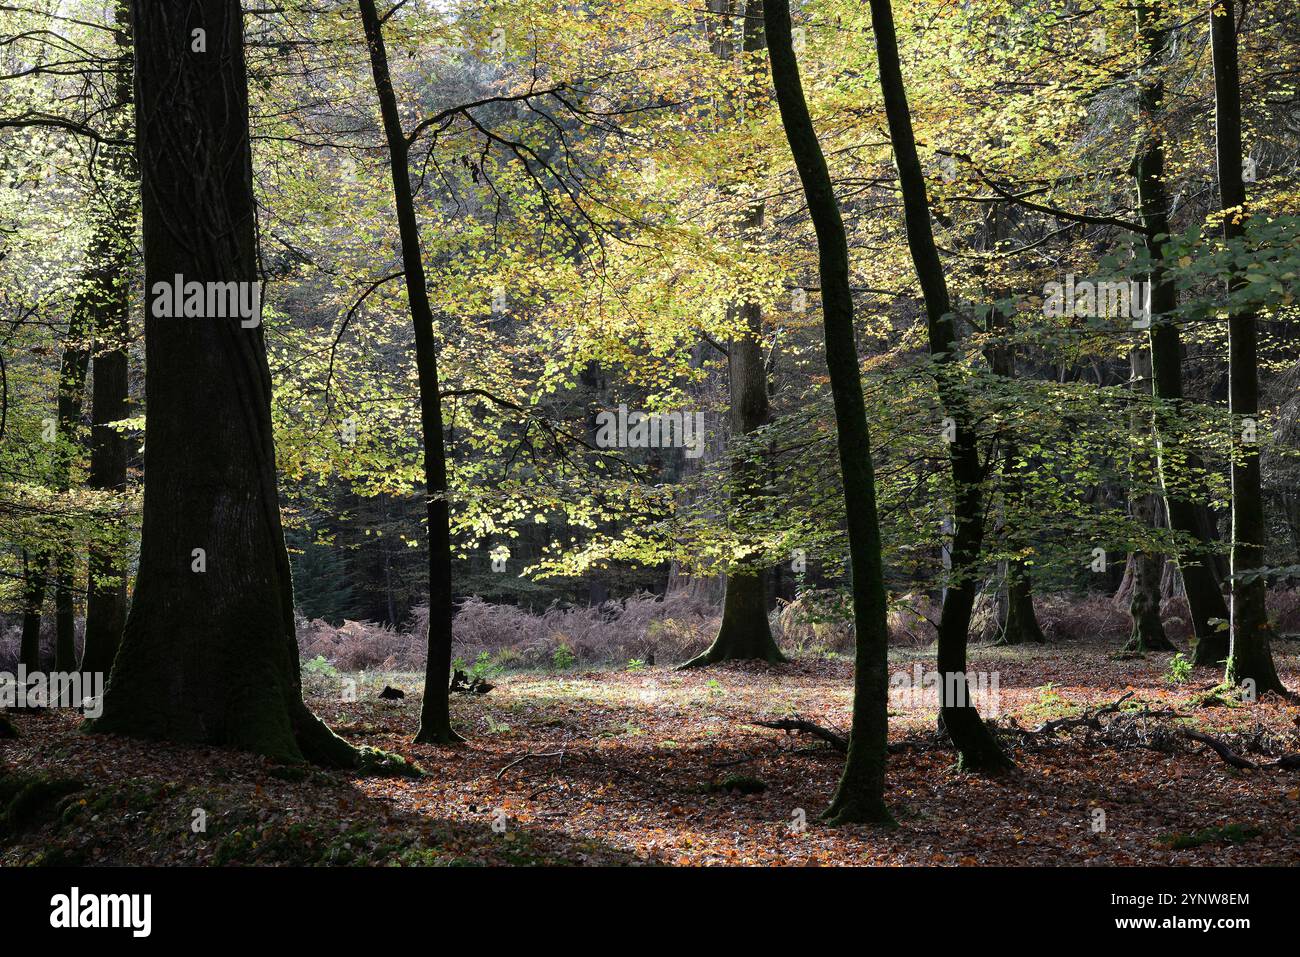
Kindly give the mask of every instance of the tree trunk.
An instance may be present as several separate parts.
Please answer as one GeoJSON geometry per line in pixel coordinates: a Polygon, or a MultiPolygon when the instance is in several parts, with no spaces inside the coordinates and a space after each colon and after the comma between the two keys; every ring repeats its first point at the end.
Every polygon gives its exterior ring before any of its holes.
{"type": "MultiPolygon", "coordinates": [[[[78,441],[77,430],[82,412],[86,378],[90,355],[89,341],[94,325],[95,281],[102,252],[102,233],[97,233],[89,254],[90,262],[74,301],[60,364],[57,400],[57,435],[55,469],[57,488],[66,494],[70,489],[78,441]]],[[[72,591],[77,565],[75,553],[68,544],[60,544],[53,553],[55,625],[56,636],[53,669],[60,672],[73,672],[77,667],[75,640],[75,611],[72,591]]]]}
{"type": "MultiPolygon", "coordinates": [[[[766,571],[760,569],[731,573],[727,579],[720,631],[710,647],[681,667],[691,667],[731,660],[761,660],[777,664],[785,660],[772,635],[768,613],[766,571]]],[[[745,302],[738,307],[745,324],[745,335],[730,340],[729,349],[731,424],[733,437],[748,434],[768,423],[770,416],[766,367],[762,352],[762,309],[757,302],[745,302]]],[[[748,54],[764,50],[766,43],[759,0],[750,0],[746,7],[743,49],[748,54]]],[[[754,464],[745,462],[741,456],[733,456],[731,470],[735,496],[742,498],[761,495],[761,480],[756,481],[754,464]]],[[[743,237],[755,236],[764,226],[764,204],[760,201],[748,205],[741,227],[743,237]]],[[[730,27],[732,3],[721,3],[725,24],[730,27]]]]}
{"type": "Polygon", "coordinates": [[[1007,613],[997,645],[1044,644],[1046,640],[1036,616],[1034,607],[1031,581],[1027,567],[1020,561],[1008,562],[1007,585],[1007,613]]]}
{"type": "MultiPolygon", "coordinates": [[[[973,574],[983,538],[983,471],[956,360],[956,330],[944,274],[933,237],[922,169],[916,148],[897,47],[890,0],[870,0],[881,87],[903,198],[908,245],[925,301],[930,352],[935,361],[938,388],[944,411],[955,425],[956,435],[949,448],[954,491],[955,528],[952,546],[953,576],[944,598],[938,632],[938,667],[944,688],[952,687],[966,671],[968,630],[977,589],[973,574]]],[[[944,700],[940,718],[959,752],[959,766],[969,770],[997,772],[1013,765],[972,704],[962,696],[960,700],[944,700]]]]}
{"type": "MultiPolygon", "coordinates": [[[[1006,612],[996,644],[1004,646],[1029,643],[1042,644],[1046,641],[1037,618],[1033,603],[1032,580],[1027,562],[1018,558],[1007,561],[1007,591],[1006,612]]],[[[1013,437],[1004,440],[1003,464],[1004,500],[1009,510],[1013,512],[1020,507],[1021,495],[1018,474],[1021,470],[1018,445],[1013,437]]],[[[987,348],[986,357],[994,374],[1009,380],[1015,379],[1015,347],[1008,342],[987,348]]],[[[1011,319],[996,304],[988,310],[987,332],[1009,336],[1014,331],[1011,319]]],[[[995,242],[997,238],[997,211],[992,211],[995,242]]]]}
{"type": "MultiPolygon", "coordinates": [[[[1234,428],[1232,478],[1232,533],[1230,644],[1225,680],[1234,685],[1251,681],[1256,694],[1286,691],[1275,670],[1270,647],[1270,628],[1265,607],[1266,585],[1264,577],[1242,578],[1264,566],[1266,538],[1258,444],[1240,441],[1243,423],[1258,416],[1257,317],[1252,314],[1236,314],[1229,316],[1229,404],[1234,428]]],[[[1211,39],[1215,86],[1216,156],[1224,239],[1230,241],[1242,235],[1247,211],[1243,177],[1240,96],[1234,5],[1230,0],[1214,0],[1211,5],[1211,39]]],[[[1229,291],[1238,288],[1243,280],[1235,277],[1229,281],[1229,291]]]]}
{"type": "MultiPolygon", "coordinates": [[[[1130,638],[1124,650],[1139,652],[1176,649],[1165,633],[1160,615],[1161,599],[1161,580],[1165,556],[1137,549],[1130,557],[1133,572],[1128,604],[1132,625],[1130,638]]],[[[1135,440],[1132,447],[1139,450],[1145,448],[1144,437],[1154,425],[1153,419],[1144,406],[1142,394],[1149,391],[1148,383],[1151,377],[1151,362],[1148,350],[1134,347],[1130,352],[1131,386],[1134,396],[1132,407],[1131,424],[1135,440]]],[[[1133,516],[1141,527],[1151,529],[1159,528],[1157,496],[1139,491],[1129,497],[1133,516]]],[[[1137,464],[1143,472],[1149,464],[1140,453],[1135,453],[1137,464]]]]}
{"type": "MultiPolygon", "coordinates": [[[[1159,401],[1156,414],[1157,463],[1169,527],[1196,545],[1181,549],[1175,557],[1184,582],[1195,638],[1193,661],[1199,665],[1212,665],[1227,657],[1227,632],[1216,623],[1228,621],[1228,610],[1210,552],[1211,544],[1207,532],[1212,523],[1205,506],[1188,500],[1171,474],[1171,461],[1185,461],[1188,474],[1199,474],[1204,466],[1195,450],[1179,450],[1178,423],[1184,404],[1180,331],[1172,314],[1177,304],[1177,290],[1163,262],[1169,229],[1168,214],[1170,206],[1165,184],[1165,158],[1160,123],[1164,86],[1158,77],[1139,89],[1139,106],[1150,129],[1137,157],[1136,172],[1140,215],[1145,228],[1144,243],[1154,267],[1148,278],[1151,291],[1149,309],[1153,393],[1159,401]]],[[[1157,6],[1137,7],[1137,29],[1148,58],[1157,65],[1164,60],[1170,41],[1171,31],[1155,19],[1162,13],[1157,6]]]]}
{"type": "Polygon", "coordinates": [[[817,238],[822,295],[826,357],[835,412],[848,537],[856,639],[853,717],[847,759],[835,796],[824,816],[831,824],[892,822],[883,796],[888,734],[888,679],[886,605],[874,475],[853,322],[847,240],[829,172],[806,105],[792,41],[789,0],[766,0],[764,12],[773,86],[787,140],[798,171],[817,238]]]}
{"type": "Polygon", "coordinates": [[[370,54],[371,65],[388,148],[407,293],[414,329],[423,442],[429,543],[429,617],[428,650],[420,726],[415,741],[422,743],[450,743],[463,740],[451,727],[449,711],[449,688],[453,618],[450,522],[441,405],[431,307],[429,303],[408,165],[409,144],[401,123],[390,75],[380,21],[373,0],[358,0],[370,54]]]}
{"type": "Polygon", "coordinates": [[[48,557],[44,552],[32,556],[24,549],[23,611],[19,662],[29,672],[41,670],[40,642],[41,619],[46,589],[45,577],[48,570],[48,557]]]}
{"type": "MultiPolygon", "coordinates": [[[[104,186],[111,196],[99,227],[109,231],[104,266],[96,281],[95,342],[93,361],[91,456],[88,484],[92,488],[121,494],[125,492],[130,442],[109,424],[129,415],[128,346],[131,260],[133,255],[135,210],[133,193],[136,177],[131,153],[123,147],[108,146],[111,177],[104,186]]],[[[88,559],[88,586],[82,670],[88,673],[110,673],[126,620],[128,566],[116,550],[95,545],[90,548],[88,559]]],[[[117,130],[124,136],[129,134],[131,94],[130,47],[130,16],[126,0],[119,0],[116,13],[119,49],[124,59],[117,76],[117,130]]]]}
{"type": "Polygon", "coordinates": [[[311,714],[302,701],[290,571],[280,518],[271,421],[271,383],[261,325],[245,327],[238,316],[166,318],[153,313],[177,275],[188,283],[257,281],[256,212],[253,194],[241,9],[237,0],[193,0],[181,14],[165,0],[132,0],[136,89],[136,145],[141,175],[146,291],[146,474],[139,570],[130,612],[95,729],[189,743],[234,747],[282,759],[355,767],[360,755],[311,714]],[[206,30],[206,52],[191,52],[194,29],[206,30]]]}

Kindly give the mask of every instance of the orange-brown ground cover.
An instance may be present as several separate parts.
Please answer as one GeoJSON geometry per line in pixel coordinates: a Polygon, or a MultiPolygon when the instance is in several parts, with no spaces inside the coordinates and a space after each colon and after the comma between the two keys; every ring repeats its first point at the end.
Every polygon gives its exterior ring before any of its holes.
{"type": "MultiPolygon", "coordinates": [[[[1205,669],[1181,685],[1167,678],[1168,654],[1127,661],[1112,656],[1114,645],[1072,644],[1030,649],[974,648],[970,668],[999,674],[1000,725],[1028,728],[1113,701],[1131,690],[1126,707],[1178,715],[1126,713],[1056,735],[1006,735],[1020,770],[997,780],[953,772],[953,753],[935,736],[933,711],[925,705],[892,708],[888,797],[898,828],[827,828],[816,821],[834,789],[843,757],[815,739],[756,727],[750,721],[794,715],[845,731],[850,717],[850,662],[809,655],[781,667],[743,665],[684,672],[658,667],[579,673],[519,673],[495,677],[496,690],[481,698],[454,697],[454,714],[469,742],[453,749],[410,744],[418,718],[418,685],[412,675],[308,675],[310,704],[350,740],[401,753],[424,767],[424,777],[363,778],[271,763],[248,755],[81,734],[72,713],[15,715],[21,738],[0,743],[0,761],[16,776],[74,779],[13,820],[0,840],[0,863],[376,863],[917,864],[1300,864],[1300,769],[1237,770],[1176,731],[1180,723],[1217,735],[1258,764],[1300,748],[1300,707],[1274,698],[1247,705],[1201,700],[1219,676],[1205,669]],[[375,696],[387,683],[407,689],[406,699],[390,703],[375,696]],[[358,680],[357,702],[339,700],[344,678],[358,680]]],[[[1292,641],[1277,648],[1278,667],[1290,688],[1300,688],[1300,651],[1292,641]]],[[[897,671],[934,665],[925,651],[897,651],[890,660],[897,671]]]]}

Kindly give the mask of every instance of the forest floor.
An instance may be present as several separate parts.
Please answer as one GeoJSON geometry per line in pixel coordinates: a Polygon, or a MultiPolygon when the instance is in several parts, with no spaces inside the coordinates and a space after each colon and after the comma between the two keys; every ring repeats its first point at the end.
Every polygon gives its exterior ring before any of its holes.
{"type": "MultiPolygon", "coordinates": [[[[815,738],[760,727],[751,722],[795,716],[846,732],[850,709],[851,665],[845,658],[808,654],[782,666],[738,665],[680,672],[664,667],[499,675],[486,697],[453,696],[453,716],[468,743],[453,747],[412,745],[419,714],[418,675],[307,673],[308,702],[348,740],[401,753],[424,768],[424,777],[361,777],[291,766],[225,750],[184,748],[80,733],[74,712],[14,714],[20,736],[0,746],[0,864],[945,864],[1300,864],[1300,770],[1262,765],[1300,749],[1300,707],[1271,696],[1248,706],[1209,694],[1219,676],[1206,668],[1175,684],[1168,653],[1128,659],[1097,643],[1030,648],[972,647],[971,670],[998,674],[998,725],[1019,769],[998,779],[955,772],[951,749],[935,734],[932,702],[899,699],[892,705],[887,798],[899,826],[827,828],[816,819],[834,791],[843,756],[815,738]],[[1179,729],[1207,732],[1259,768],[1236,768],[1179,729]],[[1119,710],[1054,731],[1020,733],[1057,719],[1085,716],[1131,692],[1119,710]],[[347,678],[357,680],[357,701],[339,699],[347,678]],[[396,702],[376,697],[387,684],[407,692],[396,702]]],[[[1300,688],[1300,644],[1283,640],[1275,649],[1279,671],[1291,689],[1300,688]]],[[[932,650],[893,649],[891,672],[933,668],[932,650]]]]}

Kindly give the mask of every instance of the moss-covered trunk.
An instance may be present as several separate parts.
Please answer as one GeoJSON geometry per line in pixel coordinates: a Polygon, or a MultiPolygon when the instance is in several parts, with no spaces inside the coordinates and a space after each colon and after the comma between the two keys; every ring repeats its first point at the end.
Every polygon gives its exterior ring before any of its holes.
{"type": "Polygon", "coordinates": [[[886,606],[874,476],[853,321],[847,238],[832,182],[805,100],[793,46],[788,0],[765,0],[764,11],[773,86],[782,122],[801,181],[817,239],[826,356],[835,413],[846,520],[856,636],[853,714],[847,758],[837,791],[824,817],[831,823],[889,823],[892,819],[884,803],[884,780],[887,757],[888,685],[886,606]]]}
{"type": "MultiPolygon", "coordinates": [[[[1142,450],[1147,448],[1146,438],[1155,426],[1147,399],[1150,394],[1151,367],[1150,352],[1143,347],[1130,350],[1131,389],[1134,394],[1131,416],[1131,428],[1133,433],[1131,514],[1139,528],[1155,530],[1159,525],[1157,496],[1140,488],[1154,465],[1142,450]]],[[[1159,650],[1173,650],[1174,646],[1165,633],[1160,615],[1163,556],[1146,548],[1138,548],[1130,556],[1133,574],[1129,602],[1131,629],[1126,650],[1140,652],[1159,650]]]]}

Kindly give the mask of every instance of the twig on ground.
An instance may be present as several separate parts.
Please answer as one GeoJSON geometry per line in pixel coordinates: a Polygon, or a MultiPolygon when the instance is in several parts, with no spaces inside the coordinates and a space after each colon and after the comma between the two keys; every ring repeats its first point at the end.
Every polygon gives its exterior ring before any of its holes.
{"type": "Polygon", "coordinates": [[[562,760],[565,753],[563,749],[556,752],[550,752],[528,753],[510,762],[501,768],[494,777],[498,780],[508,771],[514,767],[530,759],[539,758],[547,758],[558,757],[562,760]]]}

